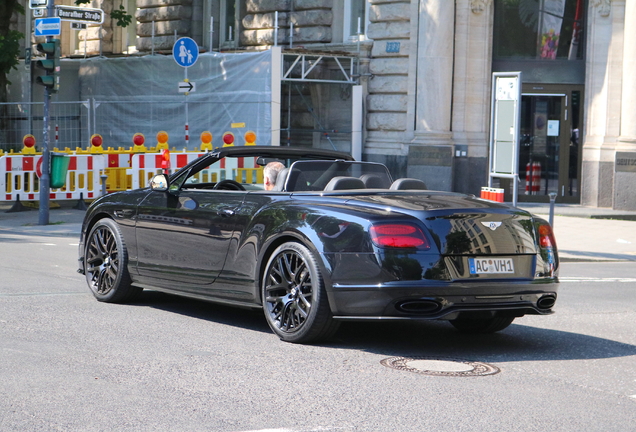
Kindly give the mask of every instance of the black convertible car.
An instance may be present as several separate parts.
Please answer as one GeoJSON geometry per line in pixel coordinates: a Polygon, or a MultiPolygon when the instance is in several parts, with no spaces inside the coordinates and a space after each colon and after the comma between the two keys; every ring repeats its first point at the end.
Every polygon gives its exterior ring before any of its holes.
{"type": "Polygon", "coordinates": [[[405,320],[444,319],[463,332],[486,333],[505,329],[517,316],[551,313],[557,297],[558,253],[549,223],[517,208],[461,194],[426,190],[424,183],[416,179],[393,179],[383,164],[355,161],[345,153],[313,149],[247,146],[221,148],[208,153],[171,175],[156,175],[148,188],[108,194],[95,201],[86,212],[79,248],[79,272],[85,274],[90,289],[100,302],[127,302],[145,288],[239,306],[262,308],[272,331],[285,341],[304,343],[331,337],[342,320],[405,320]],[[274,190],[263,190],[261,167],[274,160],[286,166],[278,175],[274,190]]]}

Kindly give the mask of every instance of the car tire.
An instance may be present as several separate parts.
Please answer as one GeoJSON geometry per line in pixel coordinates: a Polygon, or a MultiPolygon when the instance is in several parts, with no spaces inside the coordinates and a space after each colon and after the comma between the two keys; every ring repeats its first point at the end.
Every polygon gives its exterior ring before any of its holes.
{"type": "Polygon", "coordinates": [[[134,287],[128,270],[128,252],[121,232],[116,222],[105,217],[95,224],[87,237],[84,255],[84,265],[86,278],[88,285],[96,299],[102,302],[117,303],[123,303],[131,300],[141,292],[142,288],[134,287]]]}
{"type": "Polygon", "coordinates": [[[463,333],[478,334],[484,334],[497,332],[506,328],[514,321],[515,317],[496,317],[473,319],[467,318],[451,320],[450,323],[458,330],[463,333]]]}
{"type": "Polygon", "coordinates": [[[265,316],[270,328],[281,340],[294,343],[308,343],[327,339],[334,335],[339,326],[339,322],[335,321],[332,316],[327,297],[323,278],[314,255],[306,246],[296,242],[287,242],[275,249],[268,260],[261,284],[261,291],[265,316]]]}

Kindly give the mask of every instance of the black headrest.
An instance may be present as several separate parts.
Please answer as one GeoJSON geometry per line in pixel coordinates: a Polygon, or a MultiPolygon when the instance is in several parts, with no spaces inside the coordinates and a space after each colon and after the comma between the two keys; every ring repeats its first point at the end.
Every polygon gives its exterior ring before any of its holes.
{"type": "Polygon", "coordinates": [[[277,174],[276,181],[273,191],[283,191],[289,170],[289,168],[284,168],[277,174]]]}
{"type": "Polygon", "coordinates": [[[376,188],[385,189],[389,188],[390,184],[389,183],[389,179],[380,177],[379,175],[373,174],[363,174],[360,178],[363,182],[367,188],[376,188]]]}
{"type": "Polygon", "coordinates": [[[411,178],[402,178],[394,181],[389,189],[394,190],[427,190],[426,184],[422,180],[411,178]]]}
{"type": "Polygon", "coordinates": [[[342,190],[359,189],[364,189],[365,187],[364,182],[360,179],[356,177],[338,176],[331,179],[327,185],[325,186],[324,191],[342,190]]]}

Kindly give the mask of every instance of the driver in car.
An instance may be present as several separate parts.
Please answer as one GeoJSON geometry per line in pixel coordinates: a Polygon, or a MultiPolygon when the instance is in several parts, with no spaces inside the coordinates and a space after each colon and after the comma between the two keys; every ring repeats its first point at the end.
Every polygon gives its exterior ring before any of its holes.
{"type": "Polygon", "coordinates": [[[276,183],[277,177],[279,172],[285,168],[285,167],[281,162],[276,161],[268,163],[263,170],[264,182],[264,186],[265,190],[270,191],[274,189],[276,183]]]}

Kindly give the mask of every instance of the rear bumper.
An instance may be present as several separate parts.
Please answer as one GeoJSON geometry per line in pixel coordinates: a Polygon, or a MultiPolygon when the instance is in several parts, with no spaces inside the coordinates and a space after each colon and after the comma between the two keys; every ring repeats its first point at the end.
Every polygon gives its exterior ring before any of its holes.
{"type": "Polygon", "coordinates": [[[454,283],[419,286],[412,284],[394,283],[371,286],[352,286],[334,285],[328,294],[333,315],[336,319],[347,320],[388,320],[455,319],[461,314],[469,313],[487,316],[502,315],[519,317],[528,314],[547,315],[553,313],[552,308],[557,298],[558,280],[554,278],[549,280],[531,281],[498,281],[474,283],[454,283]]]}

